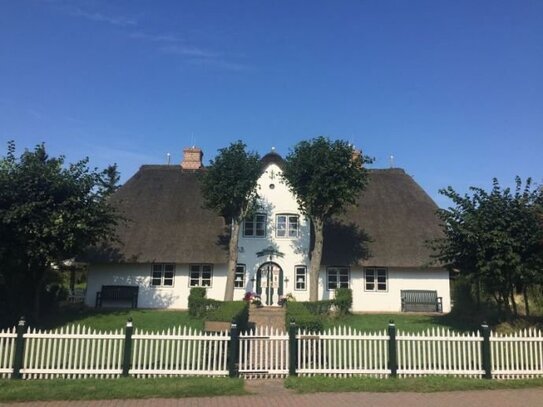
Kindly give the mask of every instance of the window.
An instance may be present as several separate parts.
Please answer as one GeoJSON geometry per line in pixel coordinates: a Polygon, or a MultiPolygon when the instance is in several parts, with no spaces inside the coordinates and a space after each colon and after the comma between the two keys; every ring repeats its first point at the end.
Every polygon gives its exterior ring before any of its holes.
{"type": "Polygon", "coordinates": [[[365,271],[365,291],[387,291],[387,270],[384,268],[366,268],[365,271]]]}
{"type": "Polygon", "coordinates": [[[330,267],[327,271],[327,290],[334,290],[338,288],[349,288],[349,267],[330,267]]]}
{"type": "Polygon", "coordinates": [[[245,265],[239,263],[236,267],[234,283],[234,287],[237,288],[244,288],[245,286],[245,265]]]}
{"type": "Polygon", "coordinates": [[[299,217],[296,215],[276,215],[276,236],[279,237],[290,237],[290,238],[298,236],[299,224],[299,217]]]}
{"type": "Polygon", "coordinates": [[[296,266],[295,269],[295,290],[306,290],[307,284],[307,270],[305,266],[296,266]]]}
{"type": "Polygon", "coordinates": [[[189,287],[211,287],[212,275],[212,265],[190,265],[189,280],[189,287]]]}
{"type": "Polygon", "coordinates": [[[245,219],[243,227],[243,237],[266,237],[266,223],[267,216],[264,214],[255,214],[253,217],[245,219]]]}
{"type": "Polygon", "coordinates": [[[151,287],[173,287],[174,278],[175,272],[175,264],[152,264],[151,287]]]}

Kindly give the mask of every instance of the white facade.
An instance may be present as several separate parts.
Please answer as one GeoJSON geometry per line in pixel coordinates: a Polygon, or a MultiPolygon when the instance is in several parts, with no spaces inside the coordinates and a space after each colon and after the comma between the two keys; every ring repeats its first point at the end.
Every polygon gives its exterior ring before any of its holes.
{"type": "MultiPolygon", "coordinates": [[[[258,191],[260,198],[260,207],[249,224],[242,224],[240,232],[238,262],[240,266],[233,298],[240,301],[247,292],[257,292],[265,305],[276,305],[282,295],[291,294],[299,301],[309,301],[309,266],[310,226],[308,220],[300,212],[295,198],[282,180],[280,167],[273,162],[267,166],[258,182],[258,191]]],[[[342,265],[343,283],[353,290],[353,312],[399,312],[401,308],[401,290],[436,290],[443,301],[443,312],[450,312],[449,274],[445,270],[385,268],[381,266],[382,280],[378,290],[376,285],[369,291],[365,268],[342,265]]],[[[190,271],[192,264],[176,264],[172,283],[158,286],[152,284],[153,264],[93,264],[89,268],[86,304],[94,307],[97,292],[104,285],[139,285],[138,308],[162,308],[187,309],[190,289],[190,271]]],[[[208,298],[223,300],[226,281],[227,264],[213,264],[211,281],[206,282],[208,298]]],[[[319,282],[319,299],[333,298],[334,290],[329,288],[329,273],[332,268],[322,266],[319,282]]]]}
{"type": "MultiPolygon", "coordinates": [[[[138,308],[157,308],[188,309],[188,296],[190,291],[189,282],[189,264],[176,264],[174,277],[172,286],[153,286],[151,282],[153,264],[94,264],[89,267],[87,283],[87,290],[85,304],[94,308],[96,299],[96,293],[101,290],[102,285],[139,285],[138,308]]],[[[224,300],[224,288],[226,284],[226,264],[212,266],[211,286],[207,288],[207,297],[219,300],[224,300]]],[[[111,306],[120,304],[109,304],[104,301],[103,307],[111,306]]]]}

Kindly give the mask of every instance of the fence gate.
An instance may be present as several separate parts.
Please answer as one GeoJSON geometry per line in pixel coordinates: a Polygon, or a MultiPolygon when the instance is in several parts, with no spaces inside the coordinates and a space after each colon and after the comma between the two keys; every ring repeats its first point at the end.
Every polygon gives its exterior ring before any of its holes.
{"type": "Polygon", "coordinates": [[[241,377],[248,378],[258,378],[281,377],[288,375],[289,371],[289,338],[288,333],[273,328],[267,327],[258,327],[254,330],[240,333],[239,340],[239,361],[238,370],[241,377]]]}

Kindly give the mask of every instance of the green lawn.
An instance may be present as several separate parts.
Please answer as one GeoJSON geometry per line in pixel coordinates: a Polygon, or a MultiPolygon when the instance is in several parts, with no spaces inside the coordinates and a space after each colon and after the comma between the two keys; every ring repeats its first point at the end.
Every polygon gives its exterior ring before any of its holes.
{"type": "Polygon", "coordinates": [[[299,393],[332,392],[417,392],[423,393],[428,392],[495,389],[516,389],[543,386],[543,378],[502,381],[470,378],[443,377],[433,376],[414,378],[407,378],[383,379],[363,377],[338,378],[319,376],[311,377],[288,377],[285,381],[285,386],[299,393]]]}
{"type": "Polygon", "coordinates": [[[419,332],[434,327],[442,327],[460,331],[478,330],[480,326],[472,322],[462,320],[455,316],[449,314],[445,315],[432,314],[398,313],[396,314],[354,314],[339,318],[329,318],[325,320],[325,329],[331,328],[335,326],[348,326],[352,328],[366,332],[382,331],[387,328],[389,321],[393,320],[398,330],[413,332],[419,332]]]}
{"type": "Polygon", "coordinates": [[[203,329],[203,321],[199,319],[194,319],[190,318],[187,311],[160,310],[138,309],[98,309],[87,308],[80,305],[64,306],[57,311],[51,313],[43,317],[41,322],[36,326],[45,329],[51,329],[74,324],[78,324],[90,327],[99,330],[113,330],[125,327],[128,317],[133,318],[133,323],[136,328],[141,328],[154,331],[163,330],[176,326],[189,326],[200,330],[203,329]]]}
{"type": "Polygon", "coordinates": [[[227,378],[212,378],[195,377],[191,378],[168,378],[146,379],[123,378],[110,380],[98,379],[89,379],[69,380],[65,379],[43,380],[0,380],[0,402],[36,401],[57,400],[90,400],[113,399],[135,399],[159,397],[164,398],[199,397],[204,397],[222,395],[242,395],[246,393],[243,387],[243,380],[227,378]]]}

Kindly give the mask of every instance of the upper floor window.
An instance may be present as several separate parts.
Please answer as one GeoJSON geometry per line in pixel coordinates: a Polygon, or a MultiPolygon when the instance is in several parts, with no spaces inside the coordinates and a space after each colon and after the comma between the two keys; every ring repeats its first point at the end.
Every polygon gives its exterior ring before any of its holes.
{"type": "Polygon", "coordinates": [[[276,215],[276,237],[297,237],[299,229],[299,215],[291,215],[286,214],[282,215],[276,215]]]}
{"type": "Polygon", "coordinates": [[[151,286],[156,287],[173,287],[174,283],[175,265],[173,264],[152,264],[151,286]]]}
{"type": "Polygon", "coordinates": [[[212,279],[212,266],[204,264],[190,264],[189,279],[189,287],[211,287],[212,279]]]}
{"type": "Polygon", "coordinates": [[[244,220],[243,229],[243,237],[266,237],[266,223],[267,218],[265,214],[256,214],[251,217],[244,220]]]}
{"type": "Polygon", "coordinates": [[[365,268],[365,291],[387,291],[387,269],[383,268],[365,268]]]}
{"type": "Polygon", "coordinates": [[[349,288],[349,267],[329,267],[327,270],[327,290],[334,290],[338,288],[349,288]]]}
{"type": "Polygon", "coordinates": [[[234,287],[237,288],[244,288],[245,284],[245,269],[246,269],[244,264],[238,264],[236,267],[234,283],[234,287]]]}

